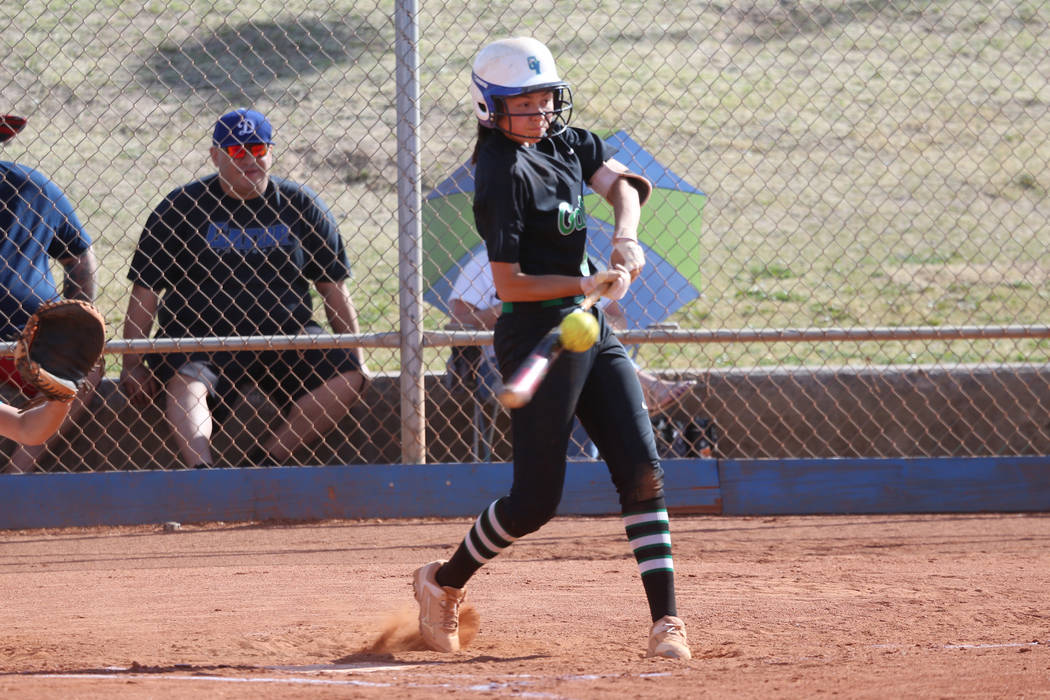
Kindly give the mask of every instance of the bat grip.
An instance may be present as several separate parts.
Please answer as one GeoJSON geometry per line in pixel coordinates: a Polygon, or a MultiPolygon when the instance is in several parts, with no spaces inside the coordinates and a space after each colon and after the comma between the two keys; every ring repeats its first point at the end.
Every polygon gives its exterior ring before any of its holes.
{"type": "Polygon", "coordinates": [[[606,282],[598,286],[587,295],[579,307],[584,311],[588,310],[596,304],[601,297],[611,286],[613,282],[606,282]]]}

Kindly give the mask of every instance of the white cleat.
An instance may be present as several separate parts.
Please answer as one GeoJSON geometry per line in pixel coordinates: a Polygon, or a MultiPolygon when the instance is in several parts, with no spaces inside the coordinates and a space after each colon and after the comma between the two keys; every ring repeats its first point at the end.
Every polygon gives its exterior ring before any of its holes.
{"type": "Polygon", "coordinates": [[[691,654],[688,644],[684,623],[680,618],[668,615],[663,617],[655,622],[650,633],[647,657],[661,657],[675,659],[691,659],[691,654]]]}
{"type": "Polygon", "coordinates": [[[454,652],[460,650],[459,629],[459,608],[466,594],[464,589],[440,586],[436,580],[436,572],[446,561],[438,560],[425,565],[415,571],[413,581],[414,595],[419,604],[419,631],[427,647],[435,651],[454,652]]]}

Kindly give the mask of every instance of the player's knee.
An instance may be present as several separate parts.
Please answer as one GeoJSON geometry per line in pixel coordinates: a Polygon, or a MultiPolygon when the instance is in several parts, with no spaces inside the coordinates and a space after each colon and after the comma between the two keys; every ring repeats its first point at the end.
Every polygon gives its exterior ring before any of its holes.
{"type": "Polygon", "coordinates": [[[363,372],[359,370],[352,370],[341,374],[344,380],[351,390],[352,394],[351,400],[356,399],[360,393],[364,390],[368,383],[369,377],[363,372]]]}
{"type": "Polygon", "coordinates": [[[500,518],[508,532],[517,538],[522,537],[538,530],[553,518],[557,509],[558,501],[538,501],[534,499],[516,499],[512,497],[508,498],[500,518]]]}
{"type": "Polygon", "coordinates": [[[658,462],[643,462],[638,465],[634,471],[634,478],[623,486],[620,491],[621,504],[629,504],[643,502],[662,497],[664,492],[663,471],[658,462]]]}
{"type": "Polygon", "coordinates": [[[554,510],[545,512],[533,512],[520,519],[516,519],[514,527],[520,533],[516,537],[521,537],[537,531],[554,517],[554,510]]]}
{"type": "Polygon", "coordinates": [[[175,393],[179,391],[191,391],[195,394],[199,394],[202,390],[211,395],[215,394],[219,378],[215,371],[204,362],[196,361],[188,361],[180,367],[167,383],[169,393],[175,393]]]}

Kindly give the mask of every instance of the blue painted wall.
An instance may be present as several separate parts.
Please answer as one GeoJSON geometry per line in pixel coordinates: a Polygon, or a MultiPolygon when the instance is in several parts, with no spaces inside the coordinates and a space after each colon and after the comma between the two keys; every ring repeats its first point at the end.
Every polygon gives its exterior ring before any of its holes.
{"type": "MultiPolygon", "coordinates": [[[[0,529],[218,521],[312,520],[336,518],[471,517],[507,491],[512,477],[509,463],[486,464],[370,465],[192,471],[117,472],[70,474],[0,475],[0,529]]],[[[1001,458],[750,460],[666,460],[664,464],[668,507],[672,512],[738,515],[777,514],[999,512],[1050,511],[1050,457],[1001,458]]],[[[619,513],[617,498],[603,462],[571,462],[559,513],[589,515],[619,513]]]]}
{"type": "MultiPolygon", "coordinates": [[[[99,473],[15,475],[0,476],[0,529],[157,523],[173,520],[186,523],[212,521],[308,520],[333,518],[473,517],[495,499],[505,494],[511,482],[511,465],[504,463],[486,464],[378,465],[99,473]]],[[[717,464],[714,460],[678,460],[666,464],[668,505],[683,511],[719,512],[717,464]]],[[[618,500],[603,462],[570,462],[568,469],[560,514],[599,514],[619,512],[618,500]]]]}
{"type": "Polygon", "coordinates": [[[783,514],[1000,512],[1050,511],[1050,457],[836,459],[786,460],[722,460],[719,464],[719,480],[724,514],[783,514]]]}

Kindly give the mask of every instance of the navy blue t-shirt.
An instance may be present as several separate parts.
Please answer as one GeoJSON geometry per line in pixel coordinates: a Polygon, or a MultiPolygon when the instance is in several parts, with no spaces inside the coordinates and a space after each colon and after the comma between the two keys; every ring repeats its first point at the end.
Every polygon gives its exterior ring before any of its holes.
{"type": "Polygon", "coordinates": [[[479,150],[475,178],[476,187],[473,208],[477,228],[485,242],[490,262],[519,263],[522,273],[533,275],[556,274],[570,276],[582,276],[590,274],[586,265],[586,214],[583,202],[585,184],[611,155],[599,137],[584,129],[570,128],[558,136],[544,139],[535,145],[526,147],[495,131],[488,136],[479,150]]]}
{"type": "Polygon", "coordinates": [[[27,166],[0,160],[0,231],[3,235],[0,245],[0,338],[7,338],[21,331],[30,316],[43,302],[57,300],[60,296],[51,269],[50,261],[80,256],[88,250],[92,242],[63,192],[42,173],[27,166]]]}
{"type": "Polygon", "coordinates": [[[173,190],[149,216],[131,263],[127,279],[161,294],[158,336],[168,337],[299,333],[312,318],[310,282],[341,282],[350,275],[349,261],[335,221],[327,207],[312,190],[302,185],[273,176],[264,195],[247,201],[225,195],[216,174],[173,190]]]}

